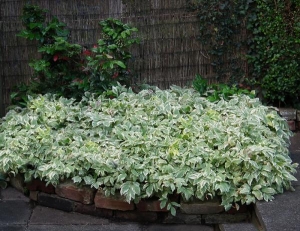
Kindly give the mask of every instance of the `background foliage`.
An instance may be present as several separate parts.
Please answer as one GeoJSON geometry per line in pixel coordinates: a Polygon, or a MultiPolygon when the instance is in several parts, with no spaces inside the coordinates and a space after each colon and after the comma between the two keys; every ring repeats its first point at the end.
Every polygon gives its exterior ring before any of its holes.
{"type": "Polygon", "coordinates": [[[219,81],[227,82],[229,84],[239,84],[245,77],[245,71],[244,67],[245,57],[244,51],[247,46],[247,36],[242,36],[245,32],[246,22],[248,11],[253,1],[249,0],[234,1],[204,0],[187,0],[188,9],[197,12],[199,23],[199,40],[207,49],[208,54],[215,71],[215,78],[219,81]]]}
{"type": "Polygon", "coordinates": [[[195,79],[193,82],[193,86],[195,90],[199,92],[202,96],[206,97],[209,101],[214,102],[218,101],[222,99],[225,100],[230,100],[233,96],[242,94],[247,95],[252,98],[254,98],[256,94],[255,95],[255,91],[250,91],[249,89],[245,89],[238,87],[240,86],[233,85],[231,86],[227,84],[211,84],[209,85],[207,80],[201,76],[200,75],[196,75],[195,79]]]}
{"type": "Polygon", "coordinates": [[[29,84],[21,84],[15,88],[16,93],[12,93],[13,103],[18,104],[24,104],[28,94],[38,94],[53,93],[57,95],[80,100],[86,91],[100,94],[108,90],[118,82],[129,85],[131,78],[133,78],[132,72],[127,67],[131,55],[128,50],[133,44],[138,43],[138,39],[131,37],[133,32],[138,30],[117,20],[109,18],[100,22],[102,30],[102,39],[99,39],[92,49],[85,48],[77,44],[73,44],[69,42],[69,33],[64,23],[59,22],[57,18],[53,18],[50,22],[46,22],[45,14],[47,11],[39,8],[39,6],[25,5],[22,18],[25,28],[19,35],[24,38],[38,41],[39,50],[37,51],[41,53],[41,58],[30,63],[30,65],[34,70],[34,75],[29,84]]]}
{"type": "Polygon", "coordinates": [[[277,106],[286,105],[299,107],[300,87],[300,1],[296,0],[272,1],[265,1],[257,0],[255,9],[249,27],[253,33],[253,39],[250,47],[249,60],[253,65],[253,75],[261,86],[263,95],[266,102],[277,106]]]}
{"type": "Polygon", "coordinates": [[[264,102],[278,106],[282,105],[299,107],[300,84],[300,69],[299,65],[300,55],[299,37],[300,27],[300,2],[297,0],[263,0],[224,1],[214,0],[187,0],[189,8],[196,11],[198,15],[200,34],[199,39],[201,43],[208,46],[208,52],[216,71],[216,78],[222,80],[222,76],[227,76],[227,83],[234,84],[245,82],[255,88],[259,88],[264,102]],[[248,76],[245,76],[245,69],[241,66],[246,56],[250,65],[248,76]],[[244,32],[248,36],[241,36],[244,32]]]}
{"type": "MultiPolygon", "coordinates": [[[[202,54],[204,49],[197,40],[197,18],[194,12],[186,12],[186,0],[167,1],[147,0],[135,0],[125,1],[123,5],[121,0],[90,0],[86,1],[68,0],[59,0],[61,4],[56,4],[51,0],[30,0],[30,3],[49,10],[46,15],[46,19],[49,23],[54,16],[66,24],[70,34],[68,41],[73,44],[79,44],[90,49],[96,44],[101,35],[102,30],[98,23],[110,17],[118,19],[139,29],[138,35],[141,39],[140,45],[135,45],[130,48],[132,55],[129,65],[131,71],[135,71],[134,77],[140,83],[146,83],[157,86],[162,89],[166,89],[173,84],[183,86],[192,81],[197,73],[209,77],[213,71],[207,59],[202,54]]],[[[27,1],[21,0],[0,0],[1,20],[0,48],[4,58],[0,60],[0,68],[2,72],[0,79],[0,116],[5,116],[5,109],[10,103],[10,95],[13,86],[20,82],[27,82],[32,75],[33,69],[29,67],[28,63],[32,58],[36,59],[40,58],[36,48],[36,42],[14,36],[24,29],[21,21],[22,9],[27,1]]]]}

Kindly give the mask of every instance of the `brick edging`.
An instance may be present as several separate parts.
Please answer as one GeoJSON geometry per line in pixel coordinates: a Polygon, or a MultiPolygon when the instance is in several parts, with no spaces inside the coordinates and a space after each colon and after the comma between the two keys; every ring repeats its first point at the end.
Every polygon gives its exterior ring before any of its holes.
{"type": "MultiPolygon", "coordinates": [[[[106,197],[102,189],[97,190],[86,186],[80,187],[70,181],[61,182],[56,188],[52,184],[47,185],[41,180],[35,179],[25,185],[23,176],[19,174],[11,177],[11,185],[20,191],[24,192],[27,190],[31,200],[40,205],[49,207],[69,212],[75,212],[100,217],[127,220],[141,222],[149,222],[175,224],[215,224],[250,221],[253,211],[253,205],[242,205],[238,211],[233,208],[226,212],[220,204],[220,200],[216,199],[204,201],[199,201],[185,202],[180,195],[176,195],[172,199],[181,205],[177,210],[176,216],[172,216],[166,208],[160,208],[160,201],[155,198],[144,199],[137,203],[127,203],[124,197],[119,194],[112,196],[106,197]]],[[[295,132],[300,130],[300,111],[293,109],[287,109],[281,108],[278,113],[286,119],[290,129],[295,132]]]]}
{"type": "Polygon", "coordinates": [[[281,116],[286,120],[290,130],[294,132],[300,131],[300,110],[299,110],[292,108],[278,108],[278,112],[280,116],[281,116]]]}
{"type": "Polygon", "coordinates": [[[172,196],[171,200],[175,201],[181,205],[177,210],[176,216],[172,216],[166,208],[160,208],[160,201],[156,198],[143,199],[138,203],[127,203],[124,197],[117,193],[116,195],[107,197],[102,189],[97,190],[86,186],[80,187],[70,181],[66,181],[61,183],[55,187],[51,184],[47,186],[45,182],[37,179],[23,185],[29,192],[29,198],[39,205],[53,208],[68,212],[75,212],[100,217],[129,221],[158,223],[175,224],[201,224],[212,225],[222,223],[227,223],[247,221],[251,220],[252,206],[242,205],[238,211],[233,208],[225,213],[223,206],[221,206],[218,198],[211,200],[202,201],[196,200],[189,202],[185,202],[180,195],[176,195],[172,196]]]}

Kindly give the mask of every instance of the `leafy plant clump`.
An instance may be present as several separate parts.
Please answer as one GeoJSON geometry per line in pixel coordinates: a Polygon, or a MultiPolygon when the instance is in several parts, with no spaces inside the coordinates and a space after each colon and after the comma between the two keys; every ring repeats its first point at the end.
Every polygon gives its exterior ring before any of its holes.
{"type": "Polygon", "coordinates": [[[30,65],[34,71],[34,75],[28,84],[22,84],[17,86],[12,96],[12,104],[25,105],[26,103],[27,95],[53,93],[57,95],[80,100],[86,90],[87,91],[99,94],[110,89],[119,82],[125,85],[129,86],[134,76],[132,71],[129,70],[129,63],[131,58],[131,54],[129,50],[132,45],[138,43],[138,39],[131,36],[138,30],[115,19],[109,18],[100,22],[102,33],[102,38],[90,49],[84,47],[78,44],[73,44],[69,42],[70,34],[65,24],[54,18],[49,22],[46,21],[46,14],[47,10],[41,9],[37,6],[31,5],[24,5],[22,20],[25,27],[18,35],[24,38],[37,41],[40,58],[31,62],[30,65]]]}
{"type": "Polygon", "coordinates": [[[300,65],[299,67],[300,53],[300,0],[250,0],[230,1],[208,0],[187,0],[188,9],[197,13],[199,21],[199,39],[207,50],[206,57],[210,60],[214,71],[214,76],[217,80],[233,84],[237,84],[245,82],[259,88],[264,102],[279,107],[283,105],[287,106],[300,107],[299,103],[300,91],[300,65]],[[245,61],[249,64],[249,68],[245,68],[245,61]]]}
{"type": "Polygon", "coordinates": [[[226,100],[230,100],[232,96],[242,94],[247,95],[252,98],[256,97],[255,96],[255,92],[254,90],[250,91],[249,89],[242,88],[235,85],[231,86],[227,84],[221,84],[221,83],[209,85],[206,79],[199,75],[196,75],[196,76],[193,82],[193,86],[195,90],[199,92],[202,96],[207,97],[207,99],[211,102],[215,102],[221,100],[221,99],[226,100]]]}
{"type": "Polygon", "coordinates": [[[126,88],[119,86],[112,89],[117,98],[109,99],[102,95],[96,97],[87,93],[80,103],[62,97],[58,99],[50,94],[30,99],[25,109],[12,109],[2,120],[0,128],[0,172],[17,174],[24,173],[26,181],[39,178],[55,185],[64,179],[69,178],[79,184],[89,185],[95,188],[103,188],[107,195],[113,194],[117,191],[126,196],[127,201],[138,201],[142,198],[155,196],[160,198],[162,207],[166,206],[174,214],[177,203],[168,201],[169,195],[176,193],[180,194],[187,200],[193,198],[221,197],[223,206],[228,210],[233,205],[237,206],[239,202],[249,204],[259,200],[272,200],[274,194],[283,193],[284,189],[292,189],[291,182],[297,179],[292,175],[296,170],[297,164],[292,164],[289,156],[288,145],[291,134],[285,120],[273,109],[262,105],[258,99],[253,99],[245,95],[236,95],[227,101],[211,102],[192,89],[185,89],[174,87],[168,90],[144,90],[137,94],[126,88]]]}

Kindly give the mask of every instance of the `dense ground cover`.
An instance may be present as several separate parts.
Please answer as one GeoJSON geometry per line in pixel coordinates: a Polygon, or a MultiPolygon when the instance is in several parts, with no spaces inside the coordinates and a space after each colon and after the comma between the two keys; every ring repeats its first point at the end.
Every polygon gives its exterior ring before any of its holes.
{"type": "MultiPolygon", "coordinates": [[[[111,99],[101,95],[97,97],[87,93],[81,102],[76,102],[72,99],[58,98],[50,94],[29,99],[26,109],[16,108],[12,110],[2,119],[0,129],[0,172],[9,173],[24,173],[27,181],[33,178],[39,178],[55,185],[63,179],[70,178],[76,183],[88,185],[97,188],[102,187],[107,194],[113,194],[117,191],[126,196],[127,201],[156,196],[160,198],[162,207],[168,203],[168,196],[174,193],[180,193],[187,200],[192,197],[203,199],[208,197],[221,196],[222,202],[226,209],[239,202],[248,204],[260,200],[272,200],[275,193],[282,193],[284,189],[291,189],[291,181],[296,180],[292,175],[295,171],[296,165],[291,163],[288,150],[290,132],[285,120],[279,116],[274,108],[263,106],[258,99],[253,99],[245,95],[236,95],[226,101],[222,99],[216,102],[211,102],[192,89],[183,89],[175,86],[168,90],[143,90],[137,94],[128,89],[118,86],[111,89],[116,97],[111,99]]],[[[173,214],[177,205],[174,201],[167,205],[173,214]]]]}

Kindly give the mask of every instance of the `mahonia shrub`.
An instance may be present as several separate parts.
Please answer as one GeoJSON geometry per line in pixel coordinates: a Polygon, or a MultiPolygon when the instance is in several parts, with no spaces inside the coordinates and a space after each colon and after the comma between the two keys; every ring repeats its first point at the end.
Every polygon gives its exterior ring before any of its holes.
{"type": "Polygon", "coordinates": [[[111,88],[116,98],[111,99],[101,95],[97,97],[87,93],[81,102],[76,102],[72,99],[58,98],[49,94],[29,99],[26,109],[16,108],[8,112],[1,122],[0,131],[0,172],[15,174],[24,172],[26,181],[39,178],[55,185],[66,178],[72,179],[74,183],[103,189],[108,196],[118,191],[125,196],[128,202],[155,196],[160,198],[162,208],[166,206],[175,215],[177,203],[169,201],[168,196],[178,192],[187,200],[194,198],[202,200],[206,198],[220,196],[224,207],[228,209],[239,204],[249,204],[259,200],[272,200],[274,194],[281,193],[286,189],[292,189],[291,182],[297,179],[292,175],[296,172],[297,164],[293,163],[289,156],[288,146],[291,133],[285,120],[279,116],[274,108],[263,106],[259,100],[245,95],[235,95],[226,101],[222,99],[216,102],[211,102],[192,89],[183,89],[175,86],[168,90],[144,90],[136,94],[129,89],[119,86],[111,88]]]}

